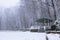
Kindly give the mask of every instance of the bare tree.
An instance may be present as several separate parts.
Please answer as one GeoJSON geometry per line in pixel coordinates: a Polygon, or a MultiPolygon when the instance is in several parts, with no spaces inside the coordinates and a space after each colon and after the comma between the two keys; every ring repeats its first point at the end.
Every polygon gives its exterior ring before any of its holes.
{"type": "Polygon", "coordinates": [[[56,11],[54,3],[54,0],[51,0],[53,9],[54,9],[54,13],[55,21],[57,19],[56,15],[56,11]]]}

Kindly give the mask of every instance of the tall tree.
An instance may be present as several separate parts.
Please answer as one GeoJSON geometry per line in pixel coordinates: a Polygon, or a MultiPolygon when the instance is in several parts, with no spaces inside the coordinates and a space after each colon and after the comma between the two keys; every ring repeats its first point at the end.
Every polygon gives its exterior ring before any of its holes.
{"type": "Polygon", "coordinates": [[[56,15],[56,11],[54,3],[54,0],[51,0],[53,9],[54,10],[54,14],[55,20],[57,19],[56,15]]]}

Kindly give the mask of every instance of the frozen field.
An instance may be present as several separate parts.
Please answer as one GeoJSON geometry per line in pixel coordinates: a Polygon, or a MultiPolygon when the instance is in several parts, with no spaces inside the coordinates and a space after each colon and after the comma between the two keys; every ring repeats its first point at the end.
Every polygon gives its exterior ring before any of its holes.
{"type": "Polygon", "coordinates": [[[7,32],[9,31],[6,32],[2,31],[4,32],[0,32],[0,40],[46,40],[46,33],[36,33],[32,32],[34,33],[30,32],[19,32],[15,31],[17,32],[11,32],[13,31],[7,32]]]}

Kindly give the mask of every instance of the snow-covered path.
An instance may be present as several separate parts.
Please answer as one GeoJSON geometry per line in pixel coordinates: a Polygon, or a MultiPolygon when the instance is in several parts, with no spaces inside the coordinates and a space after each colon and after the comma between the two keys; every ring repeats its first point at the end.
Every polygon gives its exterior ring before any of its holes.
{"type": "Polygon", "coordinates": [[[52,34],[47,34],[48,39],[51,40],[60,40],[60,34],[56,34],[50,33],[52,34]]]}
{"type": "Polygon", "coordinates": [[[0,40],[46,40],[46,33],[36,33],[32,32],[34,33],[30,32],[16,32],[18,31],[14,32],[10,31],[11,32],[6,31],[8,32],[0,32],[0,40]]]}

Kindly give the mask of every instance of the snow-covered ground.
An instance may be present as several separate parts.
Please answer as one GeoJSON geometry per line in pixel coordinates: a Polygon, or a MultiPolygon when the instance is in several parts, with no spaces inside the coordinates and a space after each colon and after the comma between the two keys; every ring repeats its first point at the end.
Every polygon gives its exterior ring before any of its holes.
{"type": "Polygon", "coordinates": [[[49,40],[60,40],[60,34],[55,34],[51,33],[49,34],[43,33],[31,32],[26,32],[14,31],[0,31],[0,40],[46,40],[46,36],[47,36],[49,40]]]}
{"type": "Polygon", "coordinates": [[[50,33],[52,34],[47,34],[48,39],[51,40],[60,40],[60,34],[56,34],[50,33]]]}
{"type": "Polygon", "coordinates": [[[21,32],[17,31],[13,32],[14,31],[9,31],[3,32],[5,31],[0,31],[0,40],[46,40],[46,33],[42,33],[30,32],[21,32]]]}

